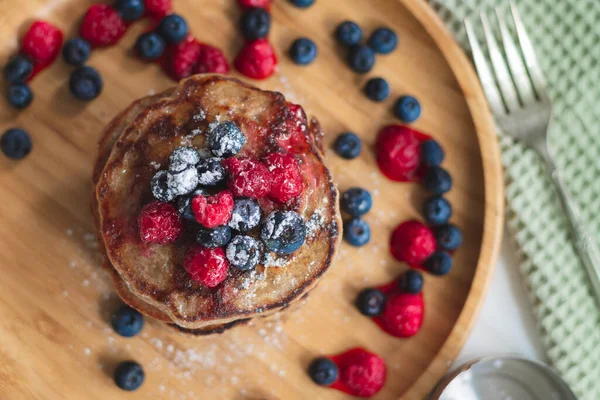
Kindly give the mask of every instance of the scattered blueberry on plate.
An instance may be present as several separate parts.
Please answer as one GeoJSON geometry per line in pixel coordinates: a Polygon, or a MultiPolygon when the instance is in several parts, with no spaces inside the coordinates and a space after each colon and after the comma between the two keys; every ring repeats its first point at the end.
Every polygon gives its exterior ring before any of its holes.
{"type": "Polygon", "coordinates": [[[124,337],[132,337],[138,334],[144,326],[144,319],[141,313],[134,309],[126,305],[122,305],[118,310],[116,310],[112,316],[111,322],[112,326],[116,333],[124,337]]]}
{"type": "Polygon", "coordinates": [[[117,386],[122,389],[126,391],[135,391],[141,386],[144,381],[145,375],[144,371],[141,366],[141,365],[134,361],[126,361],[120,363],[115,370],[114,375],[114,380],[117,386]]]}
{"type": "Polygon", "coordinates": [[[197,242],[204,247],[209,249],[213,249],[226,246],[230,241],[232,236],[230,227],[226,225],[216,227],[212,229],[203,227],[202,225],[198,225],[198,229],[196,239],[197,242]]]}
{"type": "Polygon", "coordinates": [[[74,38],[67,41],[64,45],[62,51],[62,55],[65,62],[70,65],[76,66],[80,66],[84,64],[89,59],[91,52],[91,47],[88,41],[81,38],[74,38]]]}
{"type": "Polygon", "coordinates": [[[422,183],[426,190],[436,195],[441,195],[447,192],[451,189],[452,185],[452,179],[450,175],[444,168],[440,167],[432,167],[427,170],[423,178],[422,183]]]}
{"type": "Polygon", "coordinates": [[[10,158],[16,160],[22,159],[28,155],[32,148],[32,143],[29,135],[25,130],[17,128],[11,128],[4,133],[0,139],[0,148],[5,155],[10,158]]]}
{"type": "Polygon", "coordinates": [[[307,8],[313,5],[315,1],[316,0],[289,0],[291,4],[299,8],[307,8]]]}
{"type": "Polygon", "coordinates": [[[349,132],[345,132],[347,133],[340,134],[336,139],[333,146],[336,153],[341,157],[347,159],[353,159],[359,156],[361,152],[362,146],[360,138],[356,134],[349,132]]]}
{"type": "Polygon", "coordinates": [[[424,217],[426,221],[429,225],[436,226],[442,225],[446,224],[449,220],[452,214],[452,207],[449,201],[444,198],[440,196],[433,196],[426,200],[424,204],[423,211],[424,217]]]}
{"type": "Polygon", "coordinates": [[[369,99],[376,102],[381,102],[387,99],[390,93],[390,88],[388,83],[385,79],[381,78],[372,78],[367,81],[364,88],[364,92],[369,99]]]}
{"type": "Polygon", "coordinates": [[[268,11],[263,8],[256,7],[250,9],[244,13],[240,21],[241,32],[246,40],[255,40],[264,38],[269,34],[271,23],[271,17],[268,11]]]}
{"type": "Polygon", "coordinates": [[[88,101],[95,99],[101,92],[103,88],[103,82],[102,78],[96,69],[90,66],[82,66],[72,72],[69,81],[69,87],[72,94],[79,100],[88,101]]]}
{"type": "Polygon", "coordinates": [[[349,49],[348,58],[348,63],[352,70],[358,73],[364,74],[370,71],[373,67],[375,63],[375,52],[369,46],[363,45],[356,45],[349,49]]]}
{"type": "Polygon", "coordinates": [[[158,34],[154,32],[148,32],[139,36],[135,44],[135,49],[137,54],[140,58],[144,60],[151,61],[159,59],[164,53],[166,46],[165,40],[158,34]]]}
{"type": "Polygon", "coordinates": [[[336,27],[335,35],[337,42],[343,46],[350,47],[359,44],[362,39],[363,35],[362,30],[359,25],[352,21],[344,21],[336,27]]]}
{"type": "Polygon", "coordinates": [[[456,226],[452,224],[446,224],[435,229],[434,233],[436,240],[436,242],[441,249],[448,251],[453,251],[457,249],[462,243],[462,233],[460,229],[456,226]]]}
{"type": "Polygon", "coordinates": [[[355,247],[361,247],[369,242],[371,237],[370,228],[367,222],[363,220],[356,218],[344,223],[344,229],[343,236],[346,242],[351,245],[355,247]]]}
{"type": "Polygon", "coordinates": [[[418,270],[410,269],[402,274],[398,281],[398,286],[400,290],[407,293],[416,294],[420,293],[422,290],[424,282],[424,279],[422,275],[418,270]]]}
{"type": "Polygon", "coordinates": [[[327,358],[321,357],[323,358],[318,358],[312,361],[308,369],[308,373],[310,377],[315,383],[319,385],[326,386],[330,385],[336,381],[339,373],[337,365],[331,360],[327,358]]]}
{"type": "Polygon", "coordinates": [[[404,122],[409,123],[416,121],[420,116],[421,112],[421,108],[420,104],[417,99],[411,96],[401,96],[396,102],[394,106],[394,113],[397,118],[404,122]]]}
{"type": "Polygon", "coordinates": [[[171,14],[164,17],[159,23],[156,29],[157,33],[158,33],[164,38],[166,42],[175,44],[183,41],[186,37],[188,33],[188,27],[187,23],[184,18],[177,14],[171,14]]]}
{"type": "Polygon", "coordinates": [[[313,62],[316,57],[318,52],[316,44],[311,40],[307,38],[299,38],[293,42],[289,50],[290,56],[294,62],[299,65],[307,65],[313,62]]]}
{"type": "Polygon", "coordinates": [[[421,161],[424,165],[429,167],[433,167],[441,165],[445,155],[443,149],[435,139],[430,139],[425,141],[420,144],[420,153],[421,161]]]}
{"type": "Polygon", "coordinates": [[[28,107],[32,102],[34,97],[33,93],[28,85],[24,83],[17,83],[9,85],[7,93],[7,100],[10,105],[15,108],[20,110],[28,107]]]}
{"type": "Polygon", "coordinates": [[[6,65],[4,69],[4,77],[7,82],[12,83],[23,83],[31,76],[33,69],[33,64],[31,60],[24,55],[19,54],[10,59],[6,65]]]}
{"type": "Polygon", "coordinates": [[[373,202],[371,194],[366,190],[362,188],[356,187],[350,189],[343,193],[341,200],[341,206],[342,210],[354,217],[359,217],[367,213],[372,207],[373,202]]]}
{"type": "Polygon", "coordinates": [[[144,1],[142,0],[116,0],[113,6],[114,8],[119,14],[123,20],[127,22],[131,22],[140,19],[143,15],[145,10],[144,1]]]}
{"type": "Polygon", "coordinates": [[[395,32],[388,28],[383,27],[375,30],[372,34],[368,40],[368,45],[376,52],[382,54],[388,54],[392,52],[396,47],[398,43],[398,38],[395,32]]]}
{"type": "Polygon", "coordinates": [[[424,263],[424,266],[428,272],[434,275],[441,276],[445,275],[449,273],[452,267],[452,259],[450,255],[446,251],[438,250],[431,255],[424,263]]]}
{"type": "Polygon", "coordinates": [[[363,315],[371,317],[377,316],[382,313],[386,298],[385,294],[381,290],[368,288],[361,291],[357,297],[355,304],[358,309],[363,315]]]}

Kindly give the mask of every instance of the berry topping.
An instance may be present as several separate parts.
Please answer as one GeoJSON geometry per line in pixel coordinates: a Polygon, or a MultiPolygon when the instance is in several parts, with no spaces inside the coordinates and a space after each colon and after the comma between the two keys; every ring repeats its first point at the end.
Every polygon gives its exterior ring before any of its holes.
{"type": "Polygon", "coordinates": [[[168,183],[168,179],[169,173],[163,170],[156,173],[151,180],[151,190],[154,197],[158,200],[164,202],[169,202],[173,200],[176,196],[174,192],[170,189],[168,183]]]}
{"type": "Polygon", "coordinates": [[[224,226],[219,226],[213,229],[206,228],[201,226],[198,229],[196,240],[199,244],[206,248],[211,249],[222,247],[224,247],[230,242],[231,238],[231,228],[226,225],[222,225],[224,226]]]}
{"type": "Polygon", "coordinates": [[[175,207],[171,204],[158,201],[153,201],[143,207],[138,217],[138,224],[140,237],[143,243],[147,243],[164,244],[171,243],[177,240],[183,230],[183,225],[179,215],[175,207]]]}
{"type": "Polygon", "coordinates": [[[33,69],[33,63],[27,56],[23,55],[17,55],[12,58],[8,62],[4,69],[4,77],[7,82],[12,83],[23,83],[32,75],[33,69]]]}
{"type": "Polygon", "coordinates": [[[177,196],[187,195],[194,191],[198,185],[198,173],[195,166],[190,166],[180,172],[172,173],[167,173],[167,181],[168,189],[177,196]]]}
{"type": "Polygon", "coordinates": [[[246,142],[246,138],[240,128],[233,121],[227,121],[218,124],[208,132],[206,142],[208,147],[215,156],[220,157],[230,157],[238,153],[242,148],[246,142]]]}
{"type": "Polygon", "coordinates": [[[369,99],[376,102],[381,102],[387,99],[390,92],[390,88],[388,83],[385,79],[381,78],[372,78],[367,81],[364,88],[364,92],[369,99]]]}
{"type": "Polygon", "coordinates": [[[61,31],[50,23],[43,21],[36,21],[31,26],[25,35],[22,42],[21,49],[21,53],[30,58],[37,66],[44,67],[50,65],[56,58],[61,51],[63,40],[63,36],[61,31]]]}
{"type": "Polygon", "coordinates": [[[254,79],[265,79],[269,77],[275,72],[277,64],[277,58],[274,50],[269,42],[265,39],[258,39],[258,40],[247,42],[234,61],[234,65],[239,72],[248,77],[254,79]]]}
{"type": "Polygon", "coordinates": [[[0,148],[5,155],[10,158],[16,160],[22,159],[28,155],[32,148],[32,143],[29,134],[24,130],[16,128],[11,128],[4,133],[0,139],[0,148]]]}
{"type": "Polygon", "coordinates": [[[235,201],[231,219],[229,222],[229,226],[234,229],[241,232],[247,232],[259,225],[261,217],[261,210],[257,201],[249,198],[237,198],[235,201]]]}
{"type": "Polygon", "coordinates": [[[309,7],[314,4],[315,0],[289,0],[293,5],[299,8],[305,8],[309,7]]]}
{"type": "Polygon", "coordinates": [[[279,254],[289,254],[294,252],[300,248],[304,243],[306,235],[306,226],[301,216],[297,213],[293,211],[275,211],[266,218],[261,229],[261,238],[267,249],[279,254]]]}
{"type": "Polygon", "coordinates": [[[259,8],[263,8],[268,10],[270,7],[270,1],[272,0],[238,0],[239,5],[245,10],[251,8],[257,7],[259,8]]]}
{"type": "Polygon", "coordinates": [[[341,206],[342,210],[354,217],[359,217],[367,213],[371,209],[372,205],[372,197],[370,193],[366,190],[362,188],[355,187],[350,189],[343,193],[341,200],[341,206]]]}
{"type": "Polygon", "coordinates": [[[357,247],[361,247],[369,242],[371,237],[370,228],[367,222],[358,218],[357,218],[344,222],[344,228],[343,237],[346,242],[351,245],[357,247]]]}
{"type": "Polygon", "coordinates": [[[375,54],[373,50],[369,47],[365,45],[357,45],[350,48],[348,55],[348,63],[352,70],[358,73],[363,74],[369,72],[373,67],[375,63],[375,54]]]}
{"type": "Polygon", "coordinates": [[[114,380],[117,386],[123,390],[128,391],[135,391],[144,383],[145,374],[140,364],[134,361],[126,361],[120,363],[115,370],[114,375],[114,380]]]}
{"type": "Polygon", "coordinates": [[[289,50],[290,57],[296,64],[301,65],[307,65],[313,62],[316,57],[318,52],[316,44],[311,40],[307,38],[299,38],[294,41],[291,46],[289,50]]]}
{"type": "Polygon", "coordinates": [[[339,44],[343,46],[350,47],[359,44],[362,39],[363,34],[362,30],[359,25],[354,22],[350,21],[344,21],[337,27],[335,32],[335,36],[339,44]]]}
{"type": "Polygon", "coordinates": [[[452,224],[446,224],[435,229],[435,237],[437,244],[441,249],[449,251],[453,251],[459,248],[462,243],[462,233],[460,229],[456,226],[452,224]]]}
{"type": "Polygon", "coordinates": [[[271,183],[272,179],[271,174],[266,166],[260,162],[255,160],[244,158],[230,158],[221,162],[229,175],[228,186],[235,197],[248,197],[260,199],[265,197],[271,192],[271,183]]]}
{"type": "Polygon", "coordinates": [[[403,292],[414,294],[417,294],[421,292],[423,287],[424,281],[422,274],[418,270],[410,269],[402,274],[398,280],[398,288],[403,292]]]}
{"type": "Polygon", "coordinates": [[[178,197],[177,202],[177,208],[180,215],[186,220],[195,222],[196,220],[191,207],[191,201],[195,196],[200,195],[208,195],[203,189],[198,188],[193,191],[190,195],[178,197]]]}
{"type": "Polygon", "coordinates": [[[253,270],[258,264],[262,257],[262,244],[257,240],[249,236],[243,235],[238,235],[233,238],[226,248],[226,256],[231,266],[243,271],[253,270]]]}
{"type": "Polygon", "coordinates": [[[395,125],[390,125],[381,130],[376,143],[376,153],[378,165],[385,176],[394,181],[409,181],[413,180],[417,177],[417,173],[420,162],[419,151],[419,141],[411,129],[403,126],[395,125]]]}
{"type": "Polygon", "coordinates": [[[73,71],[70,76],[69,83],[69,88],[72,94],[78,99],[84,101],[88,101],[96,98],[101,92],[103,88],[103,80],[97,70],[90,66],[82,66],[73,71]]]}
{"type": "Polygon", "coordinates": [[[387,372],[385,362],[378,356],[363,349],[357,348],[337,356],[333,357],[340,371],[338,381],[333,384],[334,388],[358,397],[369,397],[374,395],[381,390],[385,383],[387,372]]]}
{"type": "Polygon", "coordinates": [[[253,40],[265,38],[269,33],[271,22],[270,14],[263,8],[252,8],[244,13],[240,21],[240,28],[243,35],[246,40],[253,40]]]}
{"type": "Polygon", "coordinates": [[[228,191],[223,191],[211,196],[197,195],[192,200],[192,210],[197,222],[207,228],[215,228],[218,226],[225,225],[230,221],[234,203],[232,194],[228,191]]]}
{"type": "Polygon", "coordinates": [[[74,38],[69,40],[65,43],[63,47],[62,54],[64,60],[67,64],[77,66],[82,66],[89,59],[91,51],[91,47],[89,43],[85,40],[80,38],[74,38]]]}
{"type": "Polygon", "coordinates": [[[401,96],[396,102],[394,106],[394,113],[397,118],[406,123],[410,123],[416,121],[419,117],[421,113],[421,108],[420,104],[417,99],[411,96],[401,96]]]}
{"type": "Polygon", "coordinates": [[[146,14],[156,19],[161,18],[171,13],[172,7],[171,0],[144,0],[146,14]]]}
{"type": "Polygon", "coordinates": [[[200,48],[200,54],[196,64],[193,69],[193,74],[204,73],[212,73],[227,74],[229,71],[229,64],[223,53],[220,49],[207,45],[202,45],[200,48]]]}
{"type": "Polygon", "coordinates": [[[189,249],[184,258],[183,265],[193,280],[197,281],[207,287],[211,288],[215,287],[225,280],[229,269],[229,265],[224,252],[222,248],[209,249],[199,246],[189,249]]]}
{"type": "Polygon", "coordinates": [[[134,309],[126,305],[122,305],[118,310],[116,310],[112,316],[111,321],[112,326],[115,332],[121,336],[126,337],[132,337],[137,335],[142,330],[144,323],[144,319],[141,313],[134,309]]]}
{"type": "Polygon", "coordinates": [[[89,42],[94,47],[110,46],[117,43],[126,31],[126,26],[123,20],[117,11],[112,6],[105,4],[94,4],[89,7],[81,23],[80,32],[81,37],[89,42]]]}
{"type": "Polygon", "coordinates": [[[412,220],[401,223],[392,233],[390,245],[392,254],[397,260],[405,262],[411,266],[419,266],[428,258],[432,255],[435,250],[436,246],[434,234],[428,227],[417,221],[412,220]]]}
{"type": "Polygon", "coordinates": [[[423,212],[425,220],[428,224],[434,226],[446,224],[450,218],[452,214],[452,208],[450,203],[444,198],[440,196],[435,196],[426,200],[424,204],[423,212]]]}
{"type": "Polygon", "coordinates": [[[166,45],[164,39],[158,34],[154,32],[148,32],[139,36],[135,44],[135,50],[138,56],[142,59],[147,61],[151,61],[159,59],[163,55],[165,51],[166,45]]]}
{"type": "Polygon", "coordinates": [[[24,109],[28,107],[32,102],[34,97],[33,93],[28,85],[24,83],[19,83],[17,84],[12,84],[8,87],[7,94],[7,100],[9,104],[13,107],[17,109],[24,109]]]}
{"type": "Polygon", "coordinates": [[[321,358],[317,358],[311,362],[308,369],[308,373],[310,377],[316,384],[324,386],[328,386],[334,383],[338,378],[339,371],[337,366],[332,360],[328,358],[323,357],[321,358]]]}
{"type": "Polygon", "coordinates": [[[450,272],[453,262],[451,256],[445,251],[438,250],[430,257],[424,262],[424,266],[426,270],[430,273],[434,275],[441,276],[445,275],[450,272]]]}
{"type": "Polygon", "coordinates": [[[175,44],[180,43],[185,40],[188,35],[188,27],[187,23],[184,18],[177,14],[170,14],[161,19],[156,29],[157,33],[162,36],[167,43],[175,44]]]}
{"type": "Polygon", "coordinates": [[[167,72],[173,79],[178,80],[191,76],[194,68],[199,61],[202,47],[202,45],[189,35],[187,39],[176,45],[168,46],[165,59],[163,66],[167,72]]]}
{"type": "Polygon", "coordinates": [[[361,313],[362,314],[371,317],[380,315],[382,313],[385,302],[386,297],[384,293],[377,289],[363,289],[359,294],[355,302],[356,306],[361,313]]]}
{"type": "Polygon", "coordinates": [[[281,203],[285,203],[301,194],[304,186],[296,158],[291,153],[271,153],[265,158],[265,162],[271,174],[272,178],[271,190],[269,196],[281,203]]]}
{"type": "Polygon", "coordinates": [[[452,185],[452,179],[449,173],[444,169],[440,167],[433,167],[428,169],[423,177],[423,184],[424,188],[433,194],[437,195],[441,195],[447,192],[451,189],[452,185]]]}
{"type": "Polygon", "coordinates": [[[425,141],[420,144],[420,151],[422,163],[426,166],[431,167],[439,166],[442,162],[444,158],[444,152],[438,142],[433,139],[430,139],[425,141]]]}
{"type": "Polygon", "coordinates": [[[169,158],[169,171],[172,173],[180,172],[184,170],[197,165],[201,160],[200,156],[197,150],[191,147],[177,147],[171,154],[169,158]]]}
{"type": "Polygon", "coordinates": [[[396,47],[398,43],[398,38],[395,32],[388,28],[377,28],[372,34],[368,40],[368,45],[376,52],[382,54],[388,54],[392,52],[396,47]]]}
{"type": "Polygon", "coordinates": [[[115,8],[123,20],[127,22],[131,22],[140,19],[143,15],[145,11],[145,8],[143,0],[116,0],[113,7],[115,8]]]}
{"type": "Polygon", "coordinates": [[[424,313],[424,304],[422,294],[400,293],[389,296],[387,300],[382,315],[375,320],[385,331],[394,336],[399,337],[410,337],[416,334],[422,325],[424,313]]]}
{"type": "Polygon", "coordinates": [[[197,166],[198,178],[199,184],[205,186],[214,186],[218,184],[224,180],[226,176],[225,170],[221,163],[219,158],[214,157],[200,160],[197,166]]]}
{"type": "Polygon", "coordinates": [[[349,132],[347,132],[339,135],[334,143],[334,149],[337,154],[341,157],[347,159],[353,159],[359,156],[361,152],[362,147],[360,138],[356,134],[349,132]]]}

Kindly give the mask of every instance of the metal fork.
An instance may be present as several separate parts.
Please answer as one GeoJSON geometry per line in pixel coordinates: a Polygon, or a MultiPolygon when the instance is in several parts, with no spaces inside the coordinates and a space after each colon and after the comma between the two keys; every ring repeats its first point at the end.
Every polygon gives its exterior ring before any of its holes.
{"type": "Polygon", "coordinates": [[[538,153],[545,163],[546,171],[551,182],[553,182],[561,204],[569,222],[571,233],[581,259],[586,268],[596,300],[600,303],[600,251],[595,240],[588,232],[581,218],[581,214],[557,168],[553,159],[553,153],[548,140],[548,132],[552,115],[552,106],[547,94],[545,80],[536,58],[533,47],[516,8],[510,1],[510,8],[520,47],[515,42],[501,13],[496,8],[496,15],[499,25],[504,55],[497,42],[490,24],[485,14],[481,13],[481,21],[492,67],[491,69],[479,44],[470,19],[464,21],[475,65],[483,88],[496,122],[502,130],[538,153]]]}

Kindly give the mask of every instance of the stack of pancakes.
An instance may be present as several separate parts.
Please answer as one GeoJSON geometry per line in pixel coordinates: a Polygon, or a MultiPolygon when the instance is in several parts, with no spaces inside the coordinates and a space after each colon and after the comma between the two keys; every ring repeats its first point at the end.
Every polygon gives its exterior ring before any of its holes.
{"type": "Polygon", "coordinates": [[[320,127],[314,118],[309,124],[303,110],[298,106],[288,103],[280,93],[263,91],[236,80],[213,75],[191,77],[163,93],[138,100],[117,116],[106,128],[100,140],[93,178],[94,186],[92,208],[100,246],[105,255],[104,268],[111,274],[117,293],[126,303],[148,316],[186,331],[201,334],[220,332],[256,316],[265,316],[286,308],[313,289],[330,266],[340,239],[340,221],[337,192],[323,163],[320,127]],[[296,252],[285,257],[270,253],[255,270],[244,272],[231,268],[227,279],[215,288],[208,288],[191,279],[181,264],[185,252],[195,244],[194,225],[188,223],[181,237],[174,243],[164,245],[143,243],[138,234],[137,218],[141,208],[152,200],[150,181],[156,171],[168,165],[168,157],[176,147],[191,146],[205,154],[204,136],[212,123],[234,121],[246,135],[246,144],[236,156],[259,158],[274,151],[289,151],[298,158],[305,191],[298,197],[283,205],[270,201],[261,202],[263,216],[277,209],[294,210],[304,218],[308,232],[305,244],[296,252]]]}

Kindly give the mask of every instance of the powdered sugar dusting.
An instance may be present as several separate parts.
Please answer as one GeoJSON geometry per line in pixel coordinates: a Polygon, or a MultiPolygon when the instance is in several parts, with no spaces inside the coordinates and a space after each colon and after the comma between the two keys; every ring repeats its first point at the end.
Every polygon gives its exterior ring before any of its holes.
{"type": "Polygon", "coordinates": [[[293,261],[293,257],[287,256],[280,256],[271,252],[266,254],[263,261],[263,265],[268,268],[269,267],[276,267],[278,268],[285,267],[293,261]]]}
{"type": "Polygon", "coordinates": [[[325,225],[324,222],[323,210],[317,209],[313,214],[306,224],[307,234],[307,238],[314,238],[317,234],[317,233],[323,229],[325,225]]]}

